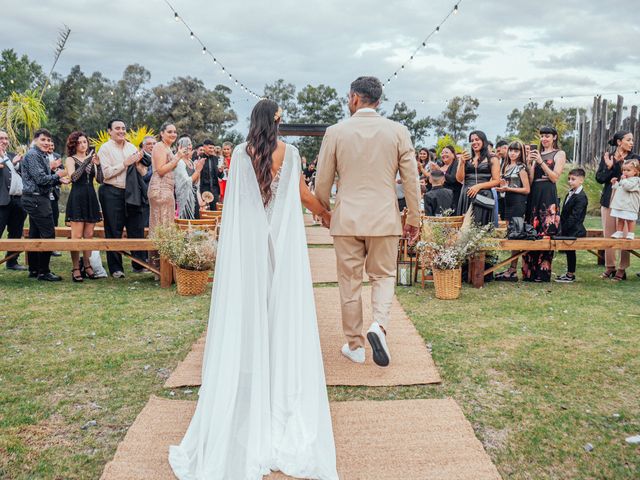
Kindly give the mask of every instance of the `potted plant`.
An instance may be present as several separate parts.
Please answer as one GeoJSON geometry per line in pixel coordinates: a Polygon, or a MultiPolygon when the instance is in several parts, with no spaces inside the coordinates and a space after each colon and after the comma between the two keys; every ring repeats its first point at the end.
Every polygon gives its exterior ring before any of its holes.
{"type": "Polygon", "coordinates": [[[175,268],[178,295],[198,295],[203,293],[206,289],[210,273],[214,268],[217,250],[217,244],[214,232],[191,228],[183,230],[173,223],[156,227],[151,237],[161,257],[165,257],[175,268]]]}
{"type": "Polygon", "coordinates": [[[416,248],[423,262],[432,269],[435,289],[436,298],[443,299],[456,299],[460,297],[461,283],[461,268],[466,259],[478,252],[492,232],[492,225],[479,226],[473,222],[469,215],[460,227],[440,222],[431,222],[427,219],[423,228],[421,241],[417,244],[416,248]]]}

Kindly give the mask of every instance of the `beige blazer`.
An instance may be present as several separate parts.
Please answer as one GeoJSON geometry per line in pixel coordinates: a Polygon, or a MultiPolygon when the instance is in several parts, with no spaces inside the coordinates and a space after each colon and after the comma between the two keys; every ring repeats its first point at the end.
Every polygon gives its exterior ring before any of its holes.
{"type": "Polygon", "coordinates": [[[396,179],[398,170],[403,183],[408,211],[407,224],[419,226],[419,196],[420,191],[415,153],[409,132],[406,127],[370,111],[358,111],[350,118],[327,129],[320,150],[315,183],[315,195],[326,209],[330,209],[330,192],[337,174],[337,194],[335,208],[332,214],[330,233],[334,236],[384,236],[401,235],[402,227],[396,192],[396,179]]]}

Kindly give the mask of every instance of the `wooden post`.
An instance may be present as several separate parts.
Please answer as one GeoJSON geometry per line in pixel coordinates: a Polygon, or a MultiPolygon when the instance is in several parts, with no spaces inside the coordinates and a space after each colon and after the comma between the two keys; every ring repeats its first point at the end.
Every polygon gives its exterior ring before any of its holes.
{"type": "Polygon", "coordinates": [[[171,263],[164,257],[160,257],[160,284],[161,288],[168,288],[172,285],[173,281],[173,267],[171,263]]]}
{"type": "Polygon", "coordinates": [[[469,270],[468,275],[470,281],[475,288],[482,288],[484,285],[484,279],[485,257],[486,257],[485,252],[479,252],[474,256],[470,258],[469,265],[469,270]]]}

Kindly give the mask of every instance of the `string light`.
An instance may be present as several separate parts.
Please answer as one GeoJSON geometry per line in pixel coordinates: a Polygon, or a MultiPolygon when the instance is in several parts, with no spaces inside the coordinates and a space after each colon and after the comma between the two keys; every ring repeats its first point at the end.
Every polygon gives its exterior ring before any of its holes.
{"type": "Polygon", "coordinates": [[[392,81],[390,80],[397,78],[398,72],[405,69],[406,64],[414,60],[415,56],[421,49],[425,47],[429,41],[435,34],[439,33],[442,26],[448,20],[451,15],[458,13],[459,7],[463,0],[458,0],[458,1],[453,8],[435,28],[429,34],[413,52],[410,56],[407,62],[406,62],[388,78],[383,87],[384,88],[392,81]]]}
{"type": "Polygon", "coordinates": [[[181,22],[189,33],[190,38],[197,41],[202,48],[201,52],[204,56],[208,54],[212,60],[214,65],[218,66],[225,75],[228,75],[229,79],[236,85],[242,85],[242,91],[257,100],[263,98],[255,92],[244,86],[233,74],[229,73],[226,69],[207,47],[194,31],[178,13],[169,1],[169,0],[164,1],[174,14],[174,18],[176,22],[181,22]]]}

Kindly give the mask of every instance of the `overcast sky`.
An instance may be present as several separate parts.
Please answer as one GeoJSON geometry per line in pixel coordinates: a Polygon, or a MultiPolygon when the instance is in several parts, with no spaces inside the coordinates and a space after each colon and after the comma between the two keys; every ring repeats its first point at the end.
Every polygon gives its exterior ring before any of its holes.
{"type": "MultiPolygon", "coordinates": [[[[533,97],[587,96],[556,101],[563,106],[589,106],[595,93],[633,91],[640,88],[640,6],[636,0],[462,0],[458,14],[450,18],[438,33],[385,91],[390,101],[382,107],[390,111],[395,101],[404,100],[421,115],[439,116],[448,97],[467,94],[480,98],[478,125],[492,138],[504,132],[507,114],[533,97]]],[[[228,70],[253,90],[261,93],[265,84],[283,78],[300,88],[323,83],[334,87],[345,96],[351,79],[363,74],[388,78],[453,7],[453,0],[325,0],[314,2],[295,0],[217,0],[171,0],[172,5],[228,70]]],[[[56,70],[65,76],[76,63],[88,74],[98,69],[111,79],[119,79],[126,65],[139,62],[151,72],[151,85],[167,82],[174,77],[189,75],[203,79],[210,88],[219,83],[233,86],[193,40],[183,24],[177,23],[164,0],[68,0],[62,1],[0,0],[0,48],[10,47],[49,68],[59,28],[66,23],[73,32],[56,70]]],[[[254,101],[234,87],[233,102],[240,119],[238,130],[246,132],[246,120],[254,101]]],[[[640,94],[625,94],[626,103],[640,103],[640,94]]]]}

